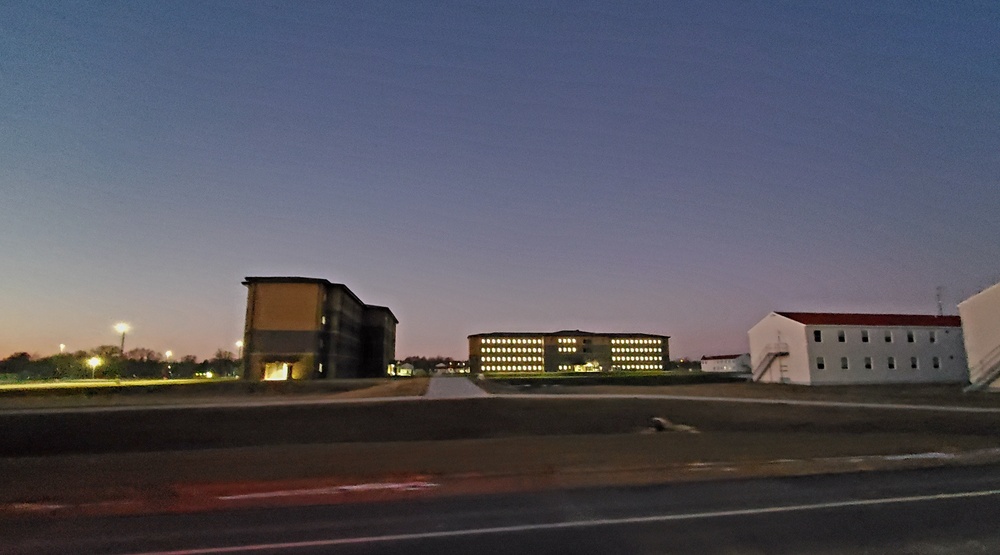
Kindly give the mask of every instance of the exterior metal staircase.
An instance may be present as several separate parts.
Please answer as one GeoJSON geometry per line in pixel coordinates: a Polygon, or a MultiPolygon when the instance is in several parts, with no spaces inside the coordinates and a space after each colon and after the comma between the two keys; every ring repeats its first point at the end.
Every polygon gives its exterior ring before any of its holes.
{"type": "Polygon", "coordinates": [[[985,358],[983,363],[977,365],[977,369],[983,369],[985,370],[979,379],[964,388],[963,391],[968,392],[980,391],[988,387],[1000,377],[1000,345],[985,358]]]}
{"type": "Polygon", "coordinates": [[[764,374],[776,359],[781,356],[785,356],[789,355],[787,343],[772,343],[765,347],[766,353],[764,357],[761,361],[754,369],[752,373],[751,381],[759,381],[764,374]]]}

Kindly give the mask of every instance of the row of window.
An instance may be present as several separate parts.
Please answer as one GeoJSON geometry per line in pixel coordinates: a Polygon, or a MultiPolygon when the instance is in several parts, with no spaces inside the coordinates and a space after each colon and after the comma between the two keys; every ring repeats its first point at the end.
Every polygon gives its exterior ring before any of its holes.
{"type": "MultiPolygon", "coordinates": [[[[897,368],[897,362],[895,357],[889,356],[886,360],[886,369],[893,370],[897,368]]],[[[910,357],[909,364],[910,369],[916,370],[920,368],[920,362],[918,357],[910,357]]],[[[864,357],[863,364],[865,369],[870,370],[874,368],[873,357],[864,357]]],[[[840,357],[840,368],[844,370],[850,369],[850,361],[848,357],[840,357]]],[[[824,357],[816,357],[816,368],[823,371],[826,367],[826,362],[824,357]]],[[[940,369],[940,357],[934,356],[931,362],[932,368],[936,369],[940,369]]]]}
{"type": "Polygon", "coordinates": [[[657,346],[656,347],[650,346],[644,347],[612,347],[612,353],[629,352],[661,352],[661,348],[657,346]]]}
{"type": "MultiPolygon", "coordinates": [[[[894,335],[892,330],[885,330],[883,334],[883,341],[891,344],[894,340],[894,335]]],[[[912,330],[905,331],[906,342],[911,343],[916,343],[916,333],[912,330]]],[[[872,340],[869,330],[861,330],[861,343],[868,343],[872,340]]],[[[823,330],[813,330],[813,338],[814,342],[819,343],[823,341],[823,330]]],[[[846,343],[846,334],[845,330],[837,330],[837,341],[841,343],[846,343]]],[[[930,330],[928,336],[928,343],[937,343],[937,330],[930,330]]]]}
{"type": "Polygon", "coordinates": [[[482,347],[482,353],[540,353],[544,350],[540,347],[482,347]]]}
{"type": "Polygon", "coordinates": [[[543,362],[543,357],[483,357],[483,362],[543,362]]]}
{"type": "Polygon", "coordinates": [[[660,360],[660,356],[613,356],[611,361],[653,361],[660,360]]]}
{"type": "Polygon", "coordinates": [[[659,344],[663,341],[659,339],[650,339],[641,338],[637,339],[612,339],[612,344],[659,344]]]}
{"type": "Polygon", "coordinates": [[[663,366],[656,364],[642,364],[638,365],[626,365],[616,366],[617,369],[626,370],[661,370],[663,366]]]}
{"type": "Polygon", "coordinates": [[[540,344],[544,341],[540,338],[485,338],[481,340],[485,344],[540,344]]]}
{"type": "Polygon", "coordinates": [[[545,366],[536,365],[491,365],[482,367],[483,371],[543,371],[545,366]]]}
{"type": "Polygon", "coordinates": [[[558,338],[557,342],[560,343],[569,343],[574,344],[578,341],[577,340],[576,338],[558,338]]]}
{"type": "Polygon", "coordinates": [[[563,353],[573,353],[577,352],[577,348],[574,346],[570,347],[560,347],[558,348],[558,352],[563,353]]]}

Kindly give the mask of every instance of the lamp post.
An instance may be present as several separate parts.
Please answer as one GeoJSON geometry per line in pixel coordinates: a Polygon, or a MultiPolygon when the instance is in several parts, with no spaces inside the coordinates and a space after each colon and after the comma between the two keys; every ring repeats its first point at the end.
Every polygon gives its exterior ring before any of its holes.
{"type": "Polygon", "coordinates": [[[130,331],[130,325],[124,322],[120,322],[114,325],[115,331],[121,334],[121,341],[120,352],[123,359],[125,356],[124,345],[126,332],[130,331]]]}
{"type": "Polygon", "coordinates": [[[242,352],[244,344],[243,340],[239,340],[235,342],[235,346],[237,347],[238,351],[238,358],[241,359],[242,357],[242,352]]]}
{"type": "Polygon", "coordinates": [[[59,344],[59,350],[60,354],[63,354],[65,351],[66,345],[64,344],[59,344]]]}
{"type": "Polygon", "coordinates": [[[98,357],[95,356],[88,359],[87,363],[90,367],[92,372],[92,379],[96,378],[95,377],[95,371],[97,367],[101,364],[102,360],[98,357]]]}

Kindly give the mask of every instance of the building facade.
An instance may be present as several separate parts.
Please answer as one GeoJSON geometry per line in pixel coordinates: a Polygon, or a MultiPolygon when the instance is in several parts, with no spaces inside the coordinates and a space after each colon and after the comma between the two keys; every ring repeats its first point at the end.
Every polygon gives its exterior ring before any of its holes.
{"type": "Polygon", "coordinates": [[[651,334],[595,333],[576,330],[566,330],[552,333],[507,333],[501,332],[469,335],[469,369],[471,373],[510,372],[596,372],[619,371],[663,371],[669,367],[669,336],[651,334]]]}
{"type": "Polygon", "coordinates": [[[332,283],[324,279],[296,277],[247,277],[243,283],[248,289],[244,339],[244,379],[257,381],[368,377],[384,376],[395,357],[395,331],[398,321],[387,307],[365,304],[343,284],[332,283]]]}
{"type": "Polygon", "coordinates": [[[1000,284],[996,284],[962,302],[957,306],[962,320],[963,334],[969,369],[969,379],[974,389],[989,389],[993,391],[1000,391],[1000,341],[1000,284]]]}
{"type": "Polygon", "coordinates": [[[773,312],[748,331],[754,381],[813,385],[918,383],[965,383],[968,377],[960,317],[955,316],[773,312]]]}
{"type": "Polygon", "coordinates": [[[734,354],[732,355],[726,355],[704,356],[700,359],[701,365],[701,371],[705,372],[726,373],[738,372],[743,373],[750,372],[750,354],[734,354]]]}

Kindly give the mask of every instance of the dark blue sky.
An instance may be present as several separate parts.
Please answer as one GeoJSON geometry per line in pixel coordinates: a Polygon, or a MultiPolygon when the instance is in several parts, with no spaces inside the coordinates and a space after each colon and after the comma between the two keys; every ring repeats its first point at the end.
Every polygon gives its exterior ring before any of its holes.
{"type": "Polygon", "coordinates": [[[111,324],[124,319],[135,326],[128,345],[205,356],[242,335],[245,275],[306,275],[344,282],[367,302],[389,305],[401,320],[396,354],[465,356],[467,334],[501,330],[585,329],[669,334],[677,356],[746,350],[746,330],[771,310],[934,311],[934,286],[943,285],[948,306],[1000,279],[1000,4],[995,2],[785,3],[706,2],[425,3],[393,3],[181,3],[4,2],[0,7],[0,356],[20,349],[51,354],[63,342],[72,350],[116,341],[111,324]]]}

